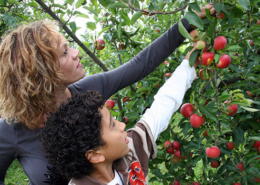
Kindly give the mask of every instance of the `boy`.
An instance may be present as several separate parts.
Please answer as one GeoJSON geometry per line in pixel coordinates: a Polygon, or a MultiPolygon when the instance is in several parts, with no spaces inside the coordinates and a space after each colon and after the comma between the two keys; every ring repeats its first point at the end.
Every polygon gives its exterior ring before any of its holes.
{"type": "Polygon", "coordinates": [[[188,59],[193,50],[189,52],[184,60],[158,92],[150,109],[147,109],[143,116],[132,129],[125,131],[125,124],[114,119],[107,108],[103,106],[104,104],[104,98],[96,92],[88,92],[84,95],[76,96],[70,99],[66,105],[62,105],[58,111],[50,116],[41,132],[41,137],[43,148],[49,161],[57,172],[71,178],[70,185],[102,185],[106,184],[111,185],[139,185],[148,184],[148,169],[149,159],[156,158],[157,148],[155,142],[159,134],[167,128],[172,115],[180,106],[186,90],[190,87],[192,82],[196,77],[195,67],[198,65],[198,61],[195,62],[194,67],[190,67],[188,59]]]}

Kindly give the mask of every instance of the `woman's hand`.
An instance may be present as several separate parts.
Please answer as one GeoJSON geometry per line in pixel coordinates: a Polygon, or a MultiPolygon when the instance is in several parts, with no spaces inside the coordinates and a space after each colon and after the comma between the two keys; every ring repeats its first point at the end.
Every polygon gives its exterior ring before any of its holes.
{"type": "Polygon", "coordinates": [[[201,7],[201,12],[200,13],[195,11],[196,13],[200,18],[201,19],[202,19],[206,18],[206,14],[205,10],[208,9],[210,10],[210,13],[211,15],[215,13],[216,11],[214,7],[213,9],[213,4],[211,4],[213,3],[209,4],[203,7],[201,7]]]}
{"type": "MultiPolygon", "coordinates": [[[[189,52],[187,54],[185,58],[185,59],[189,60],[190,58],[191,53],[196,50],[196,47],[192,47],[194,48],[189,52]]],[[[194,64],[194,68],[196,68],[199,64],[198,58],[197,58],[194,64]]]]}

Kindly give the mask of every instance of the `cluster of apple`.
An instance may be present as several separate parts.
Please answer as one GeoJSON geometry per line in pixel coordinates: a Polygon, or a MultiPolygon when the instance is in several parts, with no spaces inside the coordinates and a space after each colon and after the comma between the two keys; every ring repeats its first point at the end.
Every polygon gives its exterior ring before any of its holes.
{"type": "MultiPolygon", "coordinates": [[[[94,47],[98,50],[103,50],[105,47],[105,41],[103,39],[99,38],[100,39],[96,39],[96,41],[94,43],[94,47]]],[[[119,51],[123,49],[125,49],[125,47],[124,43],[120,42],[119,42],[117,46],[119,51]]]]}
{"type": "Polygon", "coordinates": [[[183,159],[187,159],[187,156],[185,155],[182,157],[180,153],[181,143],[180,145],[179,141],[170,142],[169,140],[165,141],[164,146],[164,149],[165,147],[167,153],[172,154],[174,154],[174,158],[173,156],[172,160],[174,163],[178,163],[179,161],[179,160],[183,159]]]}

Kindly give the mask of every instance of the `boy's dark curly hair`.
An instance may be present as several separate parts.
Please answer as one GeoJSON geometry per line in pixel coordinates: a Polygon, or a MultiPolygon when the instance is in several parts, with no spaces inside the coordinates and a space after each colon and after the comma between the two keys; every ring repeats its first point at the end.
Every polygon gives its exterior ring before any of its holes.
{"type": "Polygon", "coordinates": [[[42,143],[42,147],[46,157],[48,158],[49,162],[58,173],[69,179],[74,178],[79,178],[85,175],[89,175],[93,169],[92,163],[84,156],[86,152],[92,149],[96,150],[105,144],[101,137],[102,132],[101,127],[101,115],[99,109],[103,107],[104,101],[104,97],[96,92],[89,91],[83,95],[77,95],[69,99],[68,103],[60,106],[57,112],[51,113],[40,133],[40,139],[42,143]]]}

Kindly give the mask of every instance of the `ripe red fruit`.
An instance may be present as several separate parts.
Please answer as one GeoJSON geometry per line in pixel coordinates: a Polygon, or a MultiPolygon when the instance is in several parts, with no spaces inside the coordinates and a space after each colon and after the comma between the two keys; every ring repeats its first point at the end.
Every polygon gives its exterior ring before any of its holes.
{"type": "MultiPolygon", "coordinates": [[[[237,104],[233,104],[228,106],[228,112],[230,112],[226,115],[230,116],[234,115],[237,111],[238,109],[238,105],[237,104]]],[[[225,101],[224,104],[227,103],[228,105],[229,101],[225,101]]]]}
{"type": "Polygon", "coordinates": [[[155,32],[160,33],[160,30],[158,29],[155,30],[157,31],[155,32]]]}
{"type": "Polygon", "coordinates": [[[220,154],[220,149],[218,147],[214,146],[210,147],[209,146],[206,150],[206,155],[210,158],[218,158],[220,154]]]}
{"type": "Polygon", "coordinates": [[[172,147],[172,143],[168,140],[164,142],[164,148],[167,149],[171,148],[172,147]]]}
{"type": "Polygon", "coordinates": [[[219,161],[213,161],[209,164],[211,164],[211,167],[216,168],[219,166],[219,161]]]}
{"type": "Polygon", "coordinates": [[[196,182],[195,182],[191,185],[200,185],[200,183],[196,182]]]}
{"type": "Polygon", "coordinates": [[[186,103],[184,104],[183,104],[180,111],[183,116],[188,118],[192,115],[190,114],[193,113],[194,109],[193,105],[190,103],[186,103]]]}
{"type": "Polygon", "coordinates": [[[108,107],[106,108],[110,110],[111,108],[112,110],[115,105],[115,102],[112,100],[108,100],[105,102],[105,106],[108,107]]]}
{"type": "Polygon", "coordinates": [[[220,20],[221,19],[225,19],[225,15],[224,12],[220,12],[219,15],[220,20]]]}
{"type": "Polygon", "coordinates": [[[167,149],[166,148],[166,152],[170,154],[173,154],[174,153],[174,149],[175,148],[171,147],[167,149]]]}
{"type": "Polygon", "coordinates": [[[243,168],[244,163],[240,162],[242,163],[239,163],[236,165],[236,169],[240,169],[242,172],[244,170],[244,166],[243,168]]]}
{"type": "Polygon", "coordinates": [[[125,123],[128,124],[129,122],[128,117],[125,117],[125,123]]]}
{"type": "Polygon", "coordinates": [[[227,54],[225,54],[221,56],[218,63],[216,63],[216,67],[221,68],[225,68],[229,66],[231,62],[231,57],[227,54]]]}
{"type": "Polygon", "coordinates": [[[118,46],[118,50],[121,50],[125,48],[125,47],[124,43],[119,43],[118,46]]]}
{"type": "Polygon", "coordinates": [[[220,50],[224,49],[227,43],[227,40],[224,36],[221,36],[217,37],[214,41],[214,47],[213,45],[214,50],[220,50]]]}
{"type": "Polygon", "coordinates": [[[214,58],[214,53],[212,52],[207,52],[203,53],[199,58],[198,56],[199,61],[202,65],[206,66],[211,64],[214,58]]]}
{"type": "Polygon", "coordinates": [[[199,37],[199,34],[197,30],[193,30],[189,33],[190,35],[193,39],[193,41],[198,41],[199,37]]]}
{"type": "Polygon", "coordinates": [[[260,146],[260,141],[255,141],[254,146],[254,148],[259,148],[260,146]]]}
{"type": "Polygon", "coordinates": [[[174,150],[174,156],[180,159],[182,159],[181,155],[180,154],[180,150],[176,150],[175,152],[174,150]]]}
{"type": "Polygon", "coordinates": [[[254,44],[253,40],[250,40],[250,45],[253,46],[254,46],[254,44]]]}
{"type": "Polygon", "coordinates": [[[252,97],[252,93],[251,95],[250,91],[246,91],[249,97],[252,97]]]}
{"type": "Polygon", "coordinates": [[[154,87],[157,88],[161,86],[161,84],[158,84],[154,87]]]}
{"type": "Polygon", "coordinates": [[[233,142],[229,142],[227,143],[226,144],[226,145],[229,150],[232,150],[235,146],[233,142]]]}
{"type": "Polygon", "coordinates": [[[239,183],[234,183],[234,185],[242,185],[239,183]]]}
{"type": "Polygon", "coordinates": [[[101,50],[105,48],[105,41],[102,39],[97,39],[94,44],[94,46],[95,46],[97,50],[101,50]]]}
{"type": "Polygon", "coordinates": [[[260,25],[260,20],[257,20],[257,24],[260,25]]]}
{"type": "Polygon", "coordinates": [[[181,183],[179,181],[175,180],[174,181],[174,185],[181,185],[181,183]]]}
{"type": "Polygon", "coordinates": [[[173,157],[172,160],[175,164],[179,162],[179,159],[177,157],[173,157]]]}
{"type": "Polygon", "coordinates": [[[260,182],[260,178],[255,177],[255,181],[258,182],[260,182]]]}
{"type": "Polygon", "coordinates": [[[166,72],[165,77],[169,77],[170,78],[171,77],[171,73],[167,73],[166,72]]]}
{"type": "Polygon", "coordinates": [[[126,96],[127,97],[123,97],[123,101],[124,103],[131,100],[130,99],[130,98],[126,96]]]}
{"type": "Polygon", "coordinates": [[[179,150],[181,146],[181,145],[178,141],[174,141],[172,144],[175,150],[179,150]]]}
{"type": "Polygon", "coordinates": [[[169,64],[169,61],[166,61],[162,64],[164,65],[169,64]]]}
{"type": "Polygon", "coordinates": [[[258,151],[260,154],[260,147],[258,147],[258,151]]]}
{"type": "Polygon", "coordinates": [[[207,131],[209,130],[205,130],[203,134],[203,136],[206,136],[204,137],[208,136],[208,135],[207,131]]]}
{"type": "Polygon", "coordinates": [[[190,121],[191,125],[195,128],[199,128],[203,123],[204,125],[205,119],[206,118],[202,115],[203,116],[200,116],[195,113],[192,115],[191,114],[190,121]]]}
{"type": "Polygon", "coordinates": [[[205,80],[209,80],[212,75],[213,77],[213,71],[210,67],[209,69],[205,68],[203,70],[202,68],[199,72],[199,75],[201,79],[205,80]],[[203,75],[203,73],[205,70],[207,75],[203,75]]]}

